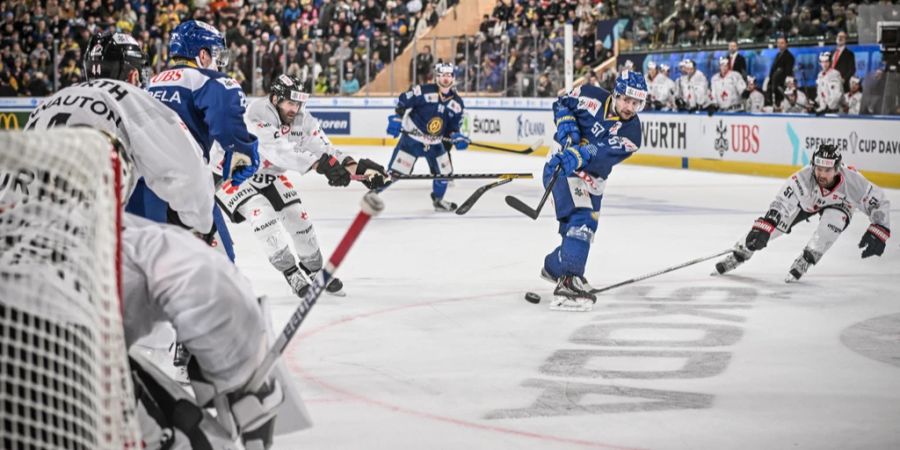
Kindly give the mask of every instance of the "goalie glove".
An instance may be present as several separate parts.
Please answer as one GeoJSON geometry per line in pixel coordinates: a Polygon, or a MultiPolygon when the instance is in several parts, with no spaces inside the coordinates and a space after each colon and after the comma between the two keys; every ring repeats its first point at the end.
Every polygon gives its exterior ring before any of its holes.
{"type": "Polygon", "coordinates": [[[881,256],[884,252],[886,241],[890,236],[890,231],[885,227],[875,224],[871,224],[862,238],[858,246],[863,249],[861,256],[863,259],[871,256],[881,256]]]}
{"type": "Polygon", "coordinates": [[[779,214],[775,210],[770,210],[766,217],[761,217],[755,221],[750,232],[748,233],[745,244],[746,248],[752,251],[757,251],[765,248],[772,234],[776,228],[779,214]]]}
{"type": "Polygon", "coordinates": [[[351,179],[350,174],[342,164],[340,164],[336,158],[326,153],[324,153],[318,161],[316,168],[317,173],[325,175],[328,180],[330,186],[345,186],[349,185],[351,179]]]}
{"type": "MultiPolygon", "coordinates": [[[[384,187],[389,177],[385,171],[384,167],[367,158],[364,158],[356,162],[356,175],[362,175],[367,178],[361,181],[368,189],[380,189],[384,187]]],[[[344,163],[345,166],[354,162],[348,158],[344,163]]]]}

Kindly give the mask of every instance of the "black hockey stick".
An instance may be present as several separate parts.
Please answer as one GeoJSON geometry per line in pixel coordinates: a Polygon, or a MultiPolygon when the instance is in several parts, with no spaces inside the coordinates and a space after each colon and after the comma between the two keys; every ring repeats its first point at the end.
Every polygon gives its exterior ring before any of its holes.
{"type": "Polygon", "coordinates": [[[557,181],[563,166],[557,166],[551,178],[539,203],[535,209],[533,209],[516,197],[509,195],[505,197],[505,200],[508,205],[520,212],[535,220],[537,219],[552,190],[553,187],[557,181]]]}
{"type": "MultiPolygon", "coordinates": [[[[543,207],[559,177],[562,167],[561,165],[558,165],[553,174],[537,207],[533,209],[517,198],[510,195],[506,196],[505,198],[506,204],[536,221],[543,207]]],[[[572,140],[570,136],[566,141],[566,145],[562,148],[568,148],[571,144],[572,140]]]]}
{"type": "Polygon", "coordinates": [[[512,179],[532,179],[534,174],[528,173],[486,173],[464,174],[418,174],[406,175],[393,171],[391,175],[394,180],[445,180],[468,179],[491,179],[495,178],[512,179]]]}
{"type": "Polygon", "coordinates": [[[718,252],[714,254],[699,258],[674,266],[651,273],[620,282],[615,284],[599,288],[592,289],[590,293],[595,294],[603,292],[619,287],[651,278],[702,262],[719,257],[732,252],[732,248],[718,252]]]}
{"type": "MultiPolygon", "coordinates": [[[[485,143],[476,142],[469,140],[469,145],[499,151],[525,155],[530,154],[537,150],[543,143],[543,138],[539,138],[538,140],[526,149],[522,150],[517,150],[485,143]]],[[[441,137],[440,141],[453,144],[453,140],[449,137],[441,137]]],[[[424,137],[426,136],[416,133],[412,133],[405,131],[403,133],[412,136],[419,136],[424,137]]]]}
{"type": "Polygon", "coordinates": [[[455,212],[458,215],[466,214],[485,192],[491,189],[510,182],[513,181],[513,178],[506,178],[480,187],[473,192],[458,208],[455,212]]]}
{"type": "Polygon", "coordinates": [[[370,218],[377,216],[384,208],[383,201],[375,194],[371,192],[364,195],[361,204],[361,209],[327,262],[317,275],[300,304],[290,318],[275,343],[271,346],[264,359],[246,385],[248,391],[253,392],[257,391],[266,379],[273,366],[292,338],[327,285],[368,222],[370,218]]]}

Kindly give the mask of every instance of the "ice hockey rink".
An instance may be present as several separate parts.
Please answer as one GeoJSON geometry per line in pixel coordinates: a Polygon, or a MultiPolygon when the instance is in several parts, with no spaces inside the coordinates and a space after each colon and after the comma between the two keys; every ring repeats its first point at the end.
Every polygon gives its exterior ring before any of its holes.
{"type": "MultiPolygon", "coordinates": [[[[383,193],[385,212],[370,222],[337,274],[344,282],[347,297],[322,296],[283,356],[315,425],[310,430],[276,437],[277,449],[538,449],[561,448],[650,449],[898,449],[900,441],[900,238],[892,237],[883,257],[861,260],[857,245],[869,222],[859,211],[839,241],[799,284],[782,281],[818,222],[799,225],[730,275],[712,278],[713,260],[603,293],[591,313],[558,312],[547,309],[553,286],[538,277],[543,258],[559,241],[550,204],[535,222],[508,207],[503,200],[509,193],[535,206],[543,190],[537,180],[518,180],[490,191],[465,216],[433,212],[428,181],[402,181],[383,193]],[[523,294],[532,290],[544,297],[540,305],[525,302],[523,294]]],[[[608,183],[586,274],[593,287],[601,287],[728,249],[765,212],[783,179],[619,165],[608,183]]],[[[319,174],[294,177],[325,254],[329,255],[359,209],[364,187],[331,188],[319,174]]],[[[245,224],[233,227],[240,267],[252,280],[257,293],[271,299],[275,326],[279,330],[298,303],[245,224]]],[[[539,177],[544,158],[470,151],[453,153],[456,173],[528,171],[539,177]]],[[[488,180],[457,181],[445,198],[459,203],[488,180]]],[[[387,164],[391,149],[354,147],[348,153],[387,164]]],[[[888,190],[895,225],[899,219],[900,190],[888,190]]],[[[417,173],[428,169],[420,160],[417,173]]]]}

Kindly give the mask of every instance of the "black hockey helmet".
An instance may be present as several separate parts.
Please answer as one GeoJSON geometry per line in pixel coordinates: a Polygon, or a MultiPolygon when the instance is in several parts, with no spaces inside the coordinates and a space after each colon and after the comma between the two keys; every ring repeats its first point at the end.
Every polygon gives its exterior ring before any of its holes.
{"type": "Polygon", "coordinates": [[[87,79],[91,80],[103,78],[108,78],[127,81],[132,70],[137,70],[142,78],[144,75],[143,71],[146,61],[146,56],[137,41],[129,34],[106,32],[92,36],[85,52],[83,62],[83,68],[87,79]]]}
{"type": "Polygon", "coordinates": [[[842,156],[841,153],[835,145],[826,143],[822,143],[813,154],[811,164],[814,166],[839,168],[842,160],[842,156]]]}
{"type": "Polygon", "coordinates": [[[274,79],[269,90],[270,99],[274,105],[278,105],[283,100],[291,100],[303,104],[309,99],[310,91],[309,87],[299,79],[299,77],[283,74],[274,79]]]}

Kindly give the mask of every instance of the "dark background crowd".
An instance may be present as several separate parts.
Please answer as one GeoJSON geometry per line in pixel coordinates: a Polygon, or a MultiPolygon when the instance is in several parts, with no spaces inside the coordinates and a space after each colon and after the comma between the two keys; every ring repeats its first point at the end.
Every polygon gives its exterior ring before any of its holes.
{"type": "MultiPolygon", "coordinates": [[[[459,0],[378,1],[374,0],[0,0],[0,96],[43,96],[82,80],[81,54],[91,34],[109,29],[130,33],[142,44],[154,70],[165,66],[169,32],[182,21],[196,19],[214,24],[224,33],[233,55],[227,73],[241,83],[245,91],[257,96],[266,90],[273,79],[284,72],[307,79],[316,95],[352,95],[360,90],[416,38],[422,38],[459,0]]],[[[571,22],[575,32],[575,78],[586,77],[588,82],[610,88],[618,68],[595,74],[591,69],[614,55],[614,42],[597,37],[597,24],[602,21],[625,19],[617,35],[618,52],[681,50],[703,46],[723,46],[731,40],[747,47],[772,45],[779,35],[796,44],[825,40],[831,43],[839,31],[845,31],[853,43],[857,35],[858,3],[846,1],[792,0],[608,0],[501,0],[489,15],[484,16],[476,35],[454,37],[458,91],[516,96],[555,96],[564,83],[563,25],[571,22]]],[[[429,46],[420,46],[409,70],[414,83],[430,80],[434,63],[440,60],[429,46]]]]}

